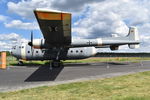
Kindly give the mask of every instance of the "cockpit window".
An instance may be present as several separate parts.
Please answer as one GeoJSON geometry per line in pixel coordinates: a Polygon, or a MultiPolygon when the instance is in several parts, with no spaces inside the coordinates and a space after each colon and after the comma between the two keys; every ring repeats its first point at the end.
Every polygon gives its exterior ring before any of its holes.
{"type": "Polygon", "coordinates": [[[16,49],[16,46],[13,46],[12,49],[16,49]]]}
{"type": "Polygon", "coordinates": [[[72,49],[71,52],[72,53],[73,53],[72,49]]]}
{"type": "Polygon", "coordinates": [[[46,51],[42,50],[42,54],[43,53],[46,51]]]}

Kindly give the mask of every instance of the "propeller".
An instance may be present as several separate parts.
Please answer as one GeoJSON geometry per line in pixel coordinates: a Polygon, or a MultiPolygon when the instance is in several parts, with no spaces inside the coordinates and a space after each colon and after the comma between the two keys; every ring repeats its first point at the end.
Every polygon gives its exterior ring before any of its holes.
{"type": "Polygon", "coordinates": [[[33,31],[31,31],[31,41],[27,44],[31,46],[31,47],[32,57],[33,55],[33,51],[34,53],[33,46],[33,31]]]}
{"type": "Polygon", "coordinates": [[[33,32],[31,30],[31,41],[27,44],[30,45],[32,48],[33,44],[33,32]]]}

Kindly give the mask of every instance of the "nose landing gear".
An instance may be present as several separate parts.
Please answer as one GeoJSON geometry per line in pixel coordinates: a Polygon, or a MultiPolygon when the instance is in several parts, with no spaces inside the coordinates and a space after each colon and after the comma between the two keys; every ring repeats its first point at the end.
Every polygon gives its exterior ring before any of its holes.
{"type": "Polygon", "coordinates": [[[23,66],[23,61],[19,60],[18,63],[18,65],[23,66]]]}

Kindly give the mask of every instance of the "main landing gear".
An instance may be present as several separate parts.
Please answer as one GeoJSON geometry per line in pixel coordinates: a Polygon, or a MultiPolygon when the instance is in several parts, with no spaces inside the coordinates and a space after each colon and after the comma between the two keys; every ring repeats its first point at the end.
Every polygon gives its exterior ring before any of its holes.
{"type": "Polygon", "coordinates": [[[63,64],[60,60],[52,60],[52,62],[50,62],[50,69],[53,68],[61,67],[63,64]]]}

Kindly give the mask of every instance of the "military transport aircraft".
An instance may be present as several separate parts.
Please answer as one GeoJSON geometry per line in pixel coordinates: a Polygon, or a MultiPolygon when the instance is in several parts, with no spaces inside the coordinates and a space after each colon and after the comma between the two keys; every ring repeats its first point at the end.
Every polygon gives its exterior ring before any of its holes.
{"type": "Polygon", "coordinates": [[[34,13],[39,24],[41,30],[44,37],[44,39],[33,39],[33,33],[31,33],[31,41],[27,43],[18,43],[15,47],[14,45],[11,52],[13,56],[14,56],[18,59],[19,63],[20,64],[24,63],[20,60],[53,60],[50,64],[50,66],[54,67],[62,65],[60,60],[83,59],[86,58],[93,56],[97,53],[96,49],[97,47],[99,48],[108,47],[112,50],[118,50],[119,46],[128,44],[129,48],[133,49],[139,47],[140,40],[139,37],[138,32],[136,27],[130,27],[129,30],[129,34],[125,37],[109,37],[105,38],[89,39],[82,39],[72,40],[71,37],[71,14],[66,12],[47,10],[49,9],[36,9],[35,8],[34,13]]]}

